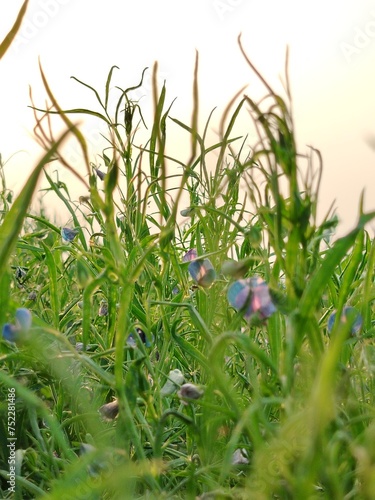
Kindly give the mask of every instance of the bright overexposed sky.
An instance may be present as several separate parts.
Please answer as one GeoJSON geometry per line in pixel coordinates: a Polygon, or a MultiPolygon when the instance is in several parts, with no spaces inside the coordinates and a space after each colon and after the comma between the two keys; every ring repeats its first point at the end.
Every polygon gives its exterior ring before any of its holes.
{"type": "MultiPolygon", "coordinates": [[[[247,85],[246,94],[259,98],[263,91],[241,54],[237,42],[238,35],[242,32],[242,43],[250,59],[276,90],[282,93],[280,78],[284,73],[285,53],[288,44],[290,55],[289,72],[292,91],[294,116],[299,150],[306,153],[308,144],[320,149],[324,162],[320,214],[324,214],[335,199],[341,232],[352,228],[357,218],[360,193],[365,188],[365,210],[375,210],[375,148],[369,145],[375,136],[375,3],[367,0],[317,0],[310,2],[299,0],[105,0],[30,0],[22,28],[13,46],[0,62],[0,150],[3,160],[8,160],[5,171],[10,187],[18,190],[42,153],[32,137],[34,122],[32,111],[28,108],[30,84],[37,104],[43,107],[46,96],[38,69],[39,57],[52,90],[63,108],[92,107],[96,105],[92,95],[69,77],[74,76],[103,91],[107,74],[113,64],[120,68],[114,75],[113,84],[125,88],[138,82],[143,68],[149,67],[144,86],[143,106],[151,105],[151,71],[154,61],[158,61],[160,82],[166,81],[168,104],[176,97],[171,115],[189,124],[191,109],[191,90],[195,49],[199,52],[200,115],[203,124],[211,109],[218,106],[217,120],[227,103],[242,86],[247,85]]],[[[11,27],[23,0],[2,0],[0,4],[0,38],[4,37],[11,27]]],[[[100,154],[97,124],[90,120],[82,126],[94,148],[97,143],[100,154]]],[[[181,131],[174,140],[173,149],[185,151],[190,138],[181,131]]],[[[65,172],[61,169],[60,179],[64,180],[65,172]]]]}

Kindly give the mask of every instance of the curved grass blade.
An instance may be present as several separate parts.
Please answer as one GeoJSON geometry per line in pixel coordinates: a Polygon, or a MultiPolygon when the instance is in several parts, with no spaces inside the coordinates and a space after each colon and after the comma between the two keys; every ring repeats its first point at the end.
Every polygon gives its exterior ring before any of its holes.
{"type": "Polygon", "coordinates": [[[0,45],[0,59],[3,57],[6,52],[13,41],[16,35],[20,28],[24,15],[25,15],[29,0],[25,0],[19,12],[16,20],[13,26],[0,45]]]}
{"type": "Polygon", "coordinates": [[[53,105],[59,113],[67,127],[72,131],[79,143],[83,153],[84,159],[88,174],[91,174],[90,168],[90,164],[87,145],[86,141],[81,131],[77,127],[77,126],[70,121],[64,112],[60,107],[53,94],[50,88],[45,75],[42,68],[41,63],[39,63],[40,72],[44,86],[49,97],[53,105]]]}
{"type": "Polygon", "coordinates": [[[112,76],[114,69],[119,69],[119,67],[115,65],[113,65],[110,70],[108,75],[105,87],[105,98],[104,107],[106,110],[108,106],[109,92],[110,88],[110,84],[112,77],[112,76]]]}

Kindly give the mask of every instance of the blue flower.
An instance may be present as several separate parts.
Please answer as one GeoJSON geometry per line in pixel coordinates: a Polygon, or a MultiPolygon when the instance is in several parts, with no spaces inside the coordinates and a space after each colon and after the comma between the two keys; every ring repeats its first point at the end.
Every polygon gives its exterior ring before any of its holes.
{"type": "Polygon", "coordinates": [[[231,284],[228,290],[227,295],[229,303],[235,308],[242,311],[245,319],[249,320],[253,318],[258,318],[262,320],[266,319],[272,315],[276,310],[276,308],[272,301],[268,286],[260,277],[251,277],[253,278],[240,279],[231,284]]]}
{"type": "Polygon", "coordinates": [[[198,259],[189,263],[188,270],[194,281],[200,286],[205,288],[209,288],[212,284],[216,278],[216,273],[214,268],[212,264],[209,259],[206,258],[202,259],[198,259]]]}
{"type": "Polygon", "coordinates": [[[73,241],[79,232],[77,229],[71,229],[67,227],[63,227],[62,229],[61,227],[61,234],[63,241],[68,243],[73,241]]]}
{"type": "Polygon", "coordinates": [[[10,342],[15,343],[21,338],[23,334],[27,333],[31,328],[32,320],[31,312],[26,308],[17,308],[15,316],[15,324],[6,323],[3,327],[2,334],[4,339],[10,342]]]}
{"type": "Polygon", "coordinates": [[[204,288],[209,288],[212,284],[216,278],[216,273],[214,268],[211,262],[208,258],[198,258],[197,254],[197,250],[193,248],[186,253],[183,258],[183,262],[189,262],[188,270],[191,276],[196,283],[204,288]]]}
{"type": "MultiPolygon", "coordinates": [[[[343,323],[351,322],[351,328],[350,333],[353,335],[357,334],[360,330],[362,326],[363,321],[361,316],[356,309],[350,306],[345,306],[342,311],[340,319],[340,323],[345,324],[343,323]]],[[[327,326],[328,332],[331,332],[333,328],[336,319],[336,315],[337,311],[334,311],[330,316],[328,320],[327,326]]]]}
{"type": "Polygon", "coordinates": [[[15,326],[15,325],[8,323],[6,323],[3,327],[2,334],[4,339],[8,341],[9,342],[15,343],[19,338],[19,332],[15,326]]]}
{"type": "Polygon", "coordinates": [[[15,315],[16,321],[16,325],[17,329],[25,331],[28,331],[30,328],[32,323],[32,319],[31,312],[26,308],[18,308],[15,315]]]}

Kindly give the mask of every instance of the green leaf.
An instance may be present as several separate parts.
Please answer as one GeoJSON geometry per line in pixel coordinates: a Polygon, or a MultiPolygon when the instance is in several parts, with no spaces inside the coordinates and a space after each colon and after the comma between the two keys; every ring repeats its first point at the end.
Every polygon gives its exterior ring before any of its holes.
{"type": "Polygon", "coordinates": [[[57,275],[57,269],[55,260],[53,255],[49,247],[41,240],[41,243],[45,252],[46,259],[46,263],[48,268],[49,278],[49,287],[51,307],[53,315],[53,325],[56,330],[59,330],[59,313],[60,305],[58,292],[57,275]]]}
{"type": "Polygon", "coordinates": [[[0,59],[3,57],[6,52],[13,41],[16,35],[20,28],[24,15],[25,15],[29,0],[25,0],[25,1],[21,8],[19,12],[16,20],[12,28],[1,43],[0,46],[0,59]]]}

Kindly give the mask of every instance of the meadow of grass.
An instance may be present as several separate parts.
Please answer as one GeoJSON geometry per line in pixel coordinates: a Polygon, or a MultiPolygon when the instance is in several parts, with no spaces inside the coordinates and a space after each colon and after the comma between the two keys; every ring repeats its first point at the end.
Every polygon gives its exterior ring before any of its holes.
{"type": "Polygon", "coordinates": [[[41,75],[50,104],[45,112],[32,103],[36,119],[35,134],[45,153],[16,199],[9,190],[1,167],[0,286],[0,323],[4,333],[0,345],[0,494],[1,498],[90,499],[184,498],[217,499],[375,499],[375,417],[374,278],[375,244],[367,229],[375,213],[364,213],[359,199],[357,226],[340,240],[333,237],[338,219],[330,212],[321,222],[317,219],[322,163],[319,151],[312,148],[307,156],[297,152],[287,72],[283,98],[266,83],[246,55],[239,38],[239,46],[251,69],[264,84],[265,96],[259,103],[239,92],[223,113],[218,142],[208,143],[209,117],[203,130],[198,129],[198,57],[193,82],[194,107],[189,125],[174,117],[165,86],[157,87],[157,64],[153,69],[154,113],[152,123],[145,123],[140,103],[131,97],[143,81],[124,90],[114,85],[116,68],[111,68],[102,92],[79,80],[97,98],[97,109],[61,110],[41,68],[41,75]],[[70,215],[69,227],[62,229],[43,212],[28,211],[41,176],[70,215]],[[101,153],[101,165],[92,163],[85,138],[73,120],[86,113],[107,124],[107,146],[101,153]],[[88,191],[77,203],[71,199],[69,187],[54,179],[47,168],[52,160],[70,169],[88,191]],[[190,159],[168,157],[168,128],[180,127],[182,141],[190,141],[190,159]],[[64,140],[74,138],[82,152],[82,170],[74,169],[64,155],[64,140]],[[246,116],[259,137],[255,144],[233,133],[239,116],[246,116]],[[238,309],[229,304],[240,300],[232,284],[255,277],[267,284],[248,290],[238,309]],[[198,275],[183,258],[191,248],[197,250],[198,275]],[[50,121],[53,114],[62,119],[65,130],[56,138],[50,121]],[[14,463],[15,493],[10,489],[10,468],[14,463]],[[141,130],[150,136],[142,146],[137,138],[141,130]],[[15,425],[8,419],[15,406],[15,425]],[[8,445],[16,442],[14,454],[8,445]]]}

